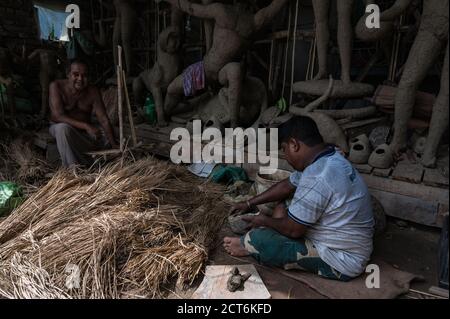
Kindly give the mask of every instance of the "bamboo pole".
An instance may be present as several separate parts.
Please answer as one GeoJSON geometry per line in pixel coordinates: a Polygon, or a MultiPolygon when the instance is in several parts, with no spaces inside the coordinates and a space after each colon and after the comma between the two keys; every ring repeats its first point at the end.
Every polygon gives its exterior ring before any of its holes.
{"type": "Polygon", "coordinates": [[[314,74],[316,62],[317,52],[317,37],[315,36],[313,40],[313,48],[312,61],[311,65],[310,80],[312,80],[313,79],[315,74],[314,74]]]}
{"type": "Polygon", "coordinates": [[[268,88],[270,93],[273,94],[273,82],[272,82],[274,75],[273,65],[274,61],[274,47],[275,41],[273,40],[271,41],[270,50],[270,60],[269,71],[268,88]]]}
{"type": "Polygon", "coordinates": [[[122,89],[123,91],[122,84],[122,47],[118,45],[118,59],[119,63],[117,67],[117,76],[118,98],[118,108],[119,124],[120,146],[120,151],[124,153],[123,128],[123,98],[122,93],[123,95],[122,89]]]}
{"type": "MultiPolygon", "coordinates": [[[[293,38],[293,44],[291,62],[291,73],[290,90],[290,94],[289,105],[293,104],[292,103],[293,97],[293,87],[294,79],[295,63],[296,37],[295,35],[293,38]]],[[[300,0],[296,0],[296,9],[294,23],[294,34],[296,35],[298,21],[299,1],[300,0]]]]}
{"type": "Polygon", "coordinates": [[[286,83],[287,67],[288,54],[289,48],[289,42],[291,34],[291,24],[292,6],[290,2],[289,9],[288,28],[288,33],[286,42],[285,55],[284,65],[283,80],[282,91],[281,95],[283,99],[284,97],[286,83]]]}
{"type": "Polygon", "coordinates": [[[133,116],[129,96],[128,89],[126,83],[126,77],[125,72],[126,71],[122,70],[122,77],[125,95],[125,98],[128,111],[128,115],[131,132],[133,144],[134,147],[136,147],[138,143],[136,134],[136,130],[134,124],[133,116]]]}

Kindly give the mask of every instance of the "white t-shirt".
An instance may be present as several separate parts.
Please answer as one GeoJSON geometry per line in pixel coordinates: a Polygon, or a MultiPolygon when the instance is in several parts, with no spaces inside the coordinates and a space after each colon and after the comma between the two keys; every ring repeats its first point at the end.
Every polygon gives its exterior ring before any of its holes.
{"type": "Polygon", "coordinates": [[[330,148],[329,150],[321,154],[315,161],[302,172],[295,172],[290,176],[290,181],[297,189],[293,199],[288,209],[290,218],[309,227],[304,237],[308,239],[315,245],[322,260],[341,273],[351,277],[356,277],[363,273],[372,253],[373,247],[374,221],[370,194],[366,185],[361,176],[345,158],[330,148]]]}

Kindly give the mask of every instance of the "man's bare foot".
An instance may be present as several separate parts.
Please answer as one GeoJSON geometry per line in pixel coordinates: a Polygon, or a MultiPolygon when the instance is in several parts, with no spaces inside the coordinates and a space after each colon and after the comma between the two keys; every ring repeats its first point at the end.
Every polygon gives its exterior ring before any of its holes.
{"type": "Polygon", "coordinates": [[[250,255],[248,251],[241,245],[240,238],[236,237],[232,238],[233,237],[225,237],[224,239],[224,243],[223,245],[228,254],[235,257],[245,257],[250,255]]]}

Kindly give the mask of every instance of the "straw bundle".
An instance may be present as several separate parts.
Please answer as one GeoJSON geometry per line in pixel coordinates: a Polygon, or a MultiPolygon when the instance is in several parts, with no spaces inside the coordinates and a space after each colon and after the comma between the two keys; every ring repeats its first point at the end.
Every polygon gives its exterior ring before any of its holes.
{"type": "Polygon", "coordinates": [[[9,179],[21,184],[38,182],[45,179],[45,175],[51,172],[51,168],[44,159],[43,157],[33,150],[29,143],[23,139],[16,139],[7,145],[2,143],[0,147],[2,150],[5,167],[8,167],[10,171],[15,171],[9,179]]]}
{"type": "Polygon", "coordinates": [[[183,169],[154,159],[146,159],[132,162],[123,159],[97,171],[86,172],[62,170],[58,172],[49,183],[37,192],[0,224],[0,295],[10,298],[66,298],[119,298],[133,290],[146,297],[161,297],[164,285],[174,280],[184,284],[191,284],[200,273],[207,259],[210,243],[225,220],[226,210],[221,199],[224,190],[220,186],[207,184],[192,176],[183,169]],[[67,289],[67,266],[76,266],[80,287],[76,289],[67,289]],[[19,276],[18,271],[23,273],[23,277],[28,279],[12,283],[11,279],[19,276]]]}

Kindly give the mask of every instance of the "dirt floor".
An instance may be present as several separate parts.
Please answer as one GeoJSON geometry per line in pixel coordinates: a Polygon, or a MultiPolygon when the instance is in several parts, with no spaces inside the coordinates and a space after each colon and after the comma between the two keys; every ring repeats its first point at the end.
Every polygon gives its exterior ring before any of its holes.
{"type": "Polygon", "coordinates": [[[386,231],[375,240],[375,246],[374,255],[382,258],[383,260],[397,268],[424,277],[424,281],[414,281],[411,286],[411,289],[427,292],[431,286],[438,286],[438,246],[440,235],[440,229],[406,222],[391,218],[390,217],[386,231]]]}

